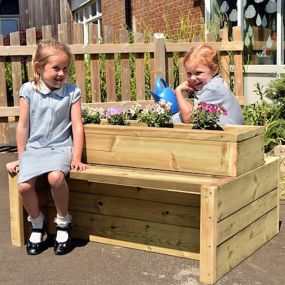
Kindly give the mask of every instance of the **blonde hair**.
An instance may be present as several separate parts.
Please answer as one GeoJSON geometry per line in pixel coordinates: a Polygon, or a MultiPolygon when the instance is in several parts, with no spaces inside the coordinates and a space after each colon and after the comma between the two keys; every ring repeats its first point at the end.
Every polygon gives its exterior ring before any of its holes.
{"type": "Polygon", "coordinates": [[[33,56],[33,57],[32,61],[33,71],[34,69],[33,80],[36,87],[36,90],[39,85],[40,79],[40,72],[48,62],[48,58],[51,56],[57,55],[59,53],[57,52],[62,52],[66,54],[68,58],[68,65],[70,64],[72,56],[71,52],[68,46],[55,40],[43,40],[38,44],[35,52],[33,56]]]}
{"type": "Polygon", "coordinates": [[[201,63],[207,66],[212,70],[218,69],[219,65],[219,56],[217,52],[213,47],[206,43],[203,43],[190,49],[186,54],[183,61],[183,65],[186,66],[187,62],[191,61],[191,63],[196,64],[197,64],[201,63]]]}

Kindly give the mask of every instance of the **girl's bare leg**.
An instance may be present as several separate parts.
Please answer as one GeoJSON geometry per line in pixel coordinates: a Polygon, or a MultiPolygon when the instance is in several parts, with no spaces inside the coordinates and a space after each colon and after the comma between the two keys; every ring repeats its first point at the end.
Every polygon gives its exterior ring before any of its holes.
{"type": "Polygon", "coordinates": [[[18,187],[20,198],[24,207],[30,216],[30,217],[34,219],[38,217],[39,217],[40,213],[38,199],[35,189],[36,178],[33,178],[25,182],[19,184],[18,187]]]}
{"type": "Polygon", "coordinates": [[[68,214],[69,194],[69,190],[64,174],[60,171],[53,171],[48,174],[48,181],[51,187],[51,191],[52,195],[55,205],[57,211],[57,215],[64,217],[68,214]]]}

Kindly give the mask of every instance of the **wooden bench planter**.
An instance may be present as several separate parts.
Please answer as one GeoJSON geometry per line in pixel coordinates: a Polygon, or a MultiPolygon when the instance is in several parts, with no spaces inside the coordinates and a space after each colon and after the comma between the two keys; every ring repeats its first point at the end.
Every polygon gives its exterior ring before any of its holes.
{"type": "MultiPolygon", "coordinates": [[[[73,217],[73,236],[93,241],[199,260],[200,264],[200,281],[211,285],[278,233],[279,229],[279,218],[278,179],[279,162],[277,158],[267,158],[265,164],[262,155],[262,162],[241,174],[232,176],[200,173],[193,173],[188,169],[157,169],[105,164],[96,164],[82,172],[71,171],[68,181],[70,188],[70,212],[73,217]]],[[[26,221],[24,212],[19,200],[15,177],[9,176],[11,228],[12,245],[24,245],[29,226],[26,221]]],[[[55,233],[55,226],[52,222],[56,212],[44,176],[36,183],[42,209],[49,220],[49,233],[55,233]]],[[[120,143],[125,140],[121,136],[112,141],[116,147],[116,157],[125,157],[117,151],[124,148],[120,143]]],[[[254,136],[252,129],[236,137],[256,138],[263,134],[256,128],[254,136]]],[[[239,144],[238,138],[238,142],[223,143],[231,148],[243,149],[239,144]]],[[[217,134],[197,131],[206,134],[211,142],[217,134]]],[[[141,136],[132,128],[126,134],[135,133],[141,142],[141,136]]],[[[177,141],[178,133],[175,128],[170,130],[175,133],[172,138],[177,141]]],[[[165,165],[162,154],[155,156],[165,165]]],[[[224,132],[218,138],[232,137],[224,132]]],[[[159,139],[148,136],[149,141],[159,141],[159,139]]],[[[158,130],[162,139],[165,130],[158,130]]],[[[254,147],[248,144],[248,148],[254,152],[254,147]]],[[[256,150],[260,146],[253,140],[256,150]]],[[[150,155],[143,160],[149,162],[150,155]]],[[[126,142],[130,150],[132,144],[126,142]]],[[[223,154],[228,152],[225,146],[223,154]]],[[[207,140],[199,140],[199,144],[207,140]]],[[[93,141],[92,148],[97,143],[93,141]]],[[[89,146],[87,135],[87,149],[89,146]]],[[[188,143],[184,142],[185,149],[188,143]]],[[[216,155],[221,153],[215,150],[216,155]]],[[[101,147],[105,144],[98,143],[101,147]]],[[[183,140],[188,138],[184,135],[183,140]]]]}

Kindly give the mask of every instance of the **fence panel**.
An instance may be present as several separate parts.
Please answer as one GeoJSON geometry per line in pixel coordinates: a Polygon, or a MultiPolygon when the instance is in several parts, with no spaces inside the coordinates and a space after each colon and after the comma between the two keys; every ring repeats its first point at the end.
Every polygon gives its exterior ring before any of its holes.
{"type": "MultiPolygon", "coordinates": [[[[92,24],[88,27],[89,41],[86,45],[83,41],[83,25],[75,23],[73,27],[73,35],[68,34],[67,24],[58,24],[58,35],[52,35],[51,26],[43,26],[41,30],[42,38],[47,39],[56,38],[61,41],[68,44],[74,57],[74,72],[70,79],[75,81],[79,86],[82,92],[82,101],[102,106],[115,102],[124,106],[130,106],[132,100],[144,100],[148,98],[147,89],[153,89],[156,76],[164,76],[171,87],[175,88],[178,83],[186,79],[185,71],[182,63],[185,53],[199,42],[174,42],[165,39],[162,34],[155,34],[151,42],[145,43],[142,34],[133,34],[134,42],[130,42],[131,35],[126,31],[120,31],[120,43],[114,43],[111,28],[105,27],[103,43],[99,43],[96,25],[92,24]]],[[[3,36],[0,36],[0,144],[15,143],[13,122],[17,122],[19,98],[19,91],[23,81],[30,79],[33,73],[31,62],[32,55],[36,47],[38,29],[32,28],[26,31],[26,45],[20,46],[19,32],[10,33],[10,46],[3,46],[3,36]],[[7,89],[12,89],[12,94],[7,94],[7,89]]],[[[233,30],[233,42],[227,40],[226,31],[222,31],[222,40],[217,42],[214,34],[206,35],[207,41],[222,54],[222,65],[221,72],[226,81],[233,80],[235,93],[239,101],[243,104],[243,81],[242,58],[243,43],[241,39],[241,30],[236,26],[233,30]],[[233,55],[233,65],[230,69],[229,55],[233,55]]]]}

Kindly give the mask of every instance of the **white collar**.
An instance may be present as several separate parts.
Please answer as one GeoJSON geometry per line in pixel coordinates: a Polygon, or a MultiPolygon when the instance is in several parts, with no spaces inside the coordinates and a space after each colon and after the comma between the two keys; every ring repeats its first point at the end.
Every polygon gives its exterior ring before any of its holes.
{"type": "MultiPolygon", "coordinates": [[[[39,90],[39,92],[45,95],[46,95],[52,92],[61,97],[65,96],[64,95],[64,88],[65,84],[59,89],[52,90],[47,87],[45,83],[41,80],[40,80],[37,90],[39,90]]],[[[34,82],[32,82],[32,84],[34,88],[36,87],[34,82]]]]}

